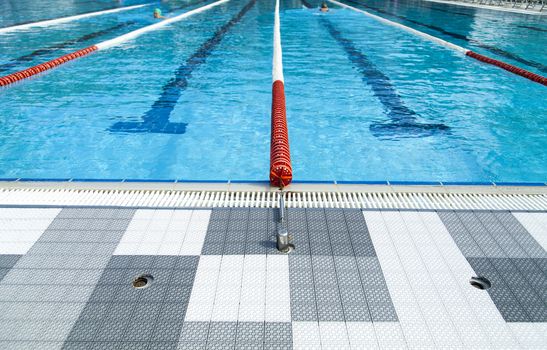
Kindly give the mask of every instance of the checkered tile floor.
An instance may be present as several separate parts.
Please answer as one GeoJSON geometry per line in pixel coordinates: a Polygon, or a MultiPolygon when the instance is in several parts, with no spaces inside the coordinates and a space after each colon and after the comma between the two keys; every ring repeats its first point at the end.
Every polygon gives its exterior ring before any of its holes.
{"type": "Polygon", "coordinates": [[[279,226],[276,210],[256,208],[216,208],[212,210],[155,210],[67,208],[60,209],[1,208],[0,213],[0,349],[353,349],[460,348],[547,349],[547,213],[473,211],[362,211],[354,209],[288,209],[286,224],[297,249],[287,255],[275,250],[275,234],[279,226]],[[489,290],[479,290],[468,284],[472,276],[486,276],[493,285],[489,290]],[[141,273],[154,276],[147,288],[135,289],[130,282],[141,273]]]}

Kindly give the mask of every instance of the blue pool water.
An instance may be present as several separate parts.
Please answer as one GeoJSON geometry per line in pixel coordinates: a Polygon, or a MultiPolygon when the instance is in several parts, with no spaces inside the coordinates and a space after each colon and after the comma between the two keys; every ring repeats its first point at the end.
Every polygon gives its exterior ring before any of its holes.
{"type": "MultiPolygon", "coordinates": [[[[234,0],[114,48],[98,52],[31,79],[0,90],[0,177],[135,179],[238,180],[267,180],[269,163],[272,37],[274,0],[234,0]]],[[[481,63],[350,10],[333,7],[330,13],[321,16],[316,9],[306,9],[300,1],[281,1],[281,28],[289,131],[295,180],[353,181],[357,180],[547,182],[547,112],[544,86],[481,63]]],[[[344,2],[542,75],[547,64],[547,22],[541,17],[459,7],[421,1],[353,0],[344,2]]],[[[4,75],[151,24],[151,6],[141,9],[100,16],[56,26],[0,34],[0,75],[4,75]]],[[[146,2],[142,1],[51,1],[62,13],[45,6],[41,11],[32,10],[31,0],[21,0],[15,9],[10,1],[0,0],[0,27],[40,19],[45,19],[146,2]]],[[[213,1],[188,0],[157,3],[167,15],[175,15],[213,1]]],[[[314,7],[320,2],[306,1],[314,7]]]]}
{"type": "Polygon", "coordinates": [[[0,17],[0,27],[6,27],[29,22],[34,22],[62,17],[71,16],[92,12],[107,10],[119,7],[150,3],[152,1],[140,0],[58,0],[36,1],[28,0],[18,1],[2,0],[0,3],[0,13],[2,13],[2,17],[0,17]]]}

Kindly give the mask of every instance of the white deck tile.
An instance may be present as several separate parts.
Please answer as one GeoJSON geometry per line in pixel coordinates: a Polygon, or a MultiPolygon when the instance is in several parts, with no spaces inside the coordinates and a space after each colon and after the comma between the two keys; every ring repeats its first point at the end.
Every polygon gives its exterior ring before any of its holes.
{"type": "Polygon", "coordinates": [[[290,322],[291,318],[289,270],[288,255],[268,255],[266,261],[266,290],[265,299],[266,297],[265,318],[265,322],[290,322]]]}
{"type": "Polygon", "coordinates": [[[201,253],[207,230],[211,213],[211,210],[193,210],[182,245],[179,255],[200,255],[201,253]]]}
{"type": "Polygon", "coordinates": [[[545,349],[547,346],[547,323],[524,323],[512,322],[507,324],[513,331],[517,337],[522,346],[528,349],[545,349]]]}
{"type": "MultiPolygon", "coordinates": [[[[376,251],[396,312],[401,323],[396,323],[395,327],[399,329],[397,332],[403,334],[405,339],[408,332],[411,342],[416,338],[427,340],[427,343],[433,343],[433,339],[428,329],[422,316],[419,307],[400,261],[397,256],[397,252],[391,241],[381,212],[373,211],[365,211],[364,214],[368,229],[376,251]],[[420,334],[412,335],[413,331],[418,331],[420,334]],[[415,327],[416,323],[423,327],[415,327]]],[[[379,323],[374,323],[375,331],[378,325],[380,332],[376,332],[378,342],[382,348],[391,342],[390,340],[381,338],[385,336],[384,327],[379,323]]],[[[395,344],[396,347],[403,348],[408,345],[404,342],[395,344]]]]}
{"type": "Polygon", "coordinates": [[[276,255],[269,256],[263,255],[224,255],[218,263],[219,256],[215,257],[212,262],[204,262],[204,260],[211,260],[213,256],[201,256],[187,313],[186,320],[197,321],[252,322],[290,322],[290,290],[288,270],[288,256],[276,255]],[[210,313],[198,310],[199,306],[206,310],[212,309],[210,313]],[[219,265],[214,265],[213,261],[219,265]]]}
{"type": "Polygon", "coordinates": [[[547,249],[547,213],[522,213],[512,213],[517,219],[534,238],[546,251],[547,249]]]}
{"type": "Polygon", "coordinates": [[[239,310],[244,262],[244,256],[240,255],[223,255],[218,280],[216,287],[217,291],[216,292],[212,317],[211,321],[218,321],[237,322],[239,310]]]}
{"type": "Polygon", "coordinates": [[[292,323],[293,350],[312,350],[321,349],[321,342],[319,326],[319,322],[292,322],[292,323]]]}
{"type": "Polygon", "coordinates": [[[187,310],[185,317],[185,321],[211,321],[215,298],[222,260],[222,256],[212,256],[201,256],[196,273],[187,310]]]}
{"type": "Polygon", "coordinates": [[[141,209],[136,212],[113,255],[200,255],[205,236],[210,215],[211,210],[161,210],[141,209]]]}
{"type": "Polygon", "coordinates": [[[266,255],[246,255],[244,259],[243,275],[242,279],[241,296],[241,300],[238,319],[241,322],[264,322],[266,302],[265,298],[266,292],[266,255]]]}
{"type": "Polygon", "coordinates": [[[389,349],[393,350],[398,349],[408,349],[408,346],[406,342],[405,337],[401,329],[401,325],[397,322],[374,322],[374,326],[379,345],[381,349],[389,349]]]}
{"type": "Polygon", "coordinates": [[[347,322],[346,327],[350,344],[350,348],[353,350],[362,349],[378,349],[378,343],[375,332],[374,328],[373,323],[369,322],[347,322]]]}
{"type": "Polygon", "coordinates": [[[0,209],[0,254],[26,254],[33,245],[40,237],[59,213],[61,209],[45,209],[23,208],[0,209]]]}
{"type": "Polygon", "coordinates": [[[463,346],[460,336],[446,311],[439,292],[438,292],[420,253],[416,248],[410,232],[418,232],[423,229],[419,224],[419,220],[415,213],[394,211],[392,212],[382,212],[383,218],[392,243],[395,247],[396,253],[405,272],[410,286],[421,311],[422,318],[423,317],[433,339],[434,344],[440,347],[445,347],[458,348],[463,346]]]}
{"type": "Polygon", "coordinates": [[[321,349],[350,349],[350,344],[345,322],[319,322],[319,328],[321,340],[321,349]]]}
{"type": "MultiPolygon", "coordinates": [[[[468,328],[464,322],[469,322],[477,326],[473,320],[468,321],[469,314],[462,316],[460,310],[470,311],[466,301],[443,258],[430,236],[419,212],[401,212],[401,216],[406,225],[412,249],[418,253],[425,269],[422,280],[412,284],[421,290],[419,292],[422,297],[422,310],[427,314],[432,314],[428,322],[435,325],[430,329],[437,338],[452,335],[453,346],[463,346],[468,347],[473,345],[465,342],[469,339],[466,335],[468,328]],[[428,304],[428,299],[434,300],[428,304]],[[424,276],[428,276],[427,280],[424,276]]],[[[474,334],[482,336],[479,328],[474,334]]],[[[444,342],[440,344],[450,346],[444,342]]]]}

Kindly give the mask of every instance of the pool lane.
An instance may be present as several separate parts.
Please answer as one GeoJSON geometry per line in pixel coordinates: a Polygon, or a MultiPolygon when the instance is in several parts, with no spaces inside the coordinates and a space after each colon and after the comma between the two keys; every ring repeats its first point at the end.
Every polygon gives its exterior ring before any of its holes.
{"type": "Polygon", "coordinates": [[[6,1],[0,2],[0,12],[2,15],[0,18],[0,28],[2,28],[61,18],[80,15],[95,12],[111,10],[130,6],[150,3],[152,1],[136,0],[112,0],[104,2],[91,1],[89,2],[75,2],[71,0],[53,0],[45,1],[20,0],[16,1],[6,1]]]}
{"type": "MultiPolygon", "coordinates": [[[[192,72],[192,76],[170,115],[170,121],[187,123],[186,134],[136,133],[127,133],[132,138],[151,137],[143,135],[153,135],[164,142],[158,146],[155,163],[152,167],[152,172],[158,174],[169,172],[185,180],[220,180],[224,179],[239,180],[264,180],[268,177],[270,127],[272,36],[274,2],[261,2],[257,2],[241,20],[227,31],[222,39],[210,53],[205,62],[192,72]]],[[[247,4],[249,0],[232,0],[225,5],[232,17],[247,4]]],[[[211,27],[215,29],[228,22],[229,17],[211,27]]],[[[124,133],[111,133],[116,136],[124,133]]]]}
{"type": "Polygon", "coordinates": [[[187,87],[193,71],[206,62],[207,58],[222,40],[224,36],[234,25],[238,23],[247,12],[256,4],[256,0],[251,0],[241,11],[216,31],[212,37],[206,41],[182,64],[176,70],[173,78],[168,81],[162,88],[162,93],[147,112],[142,117],[142,122],[117,122],[108,129],[113,132],[145,132],[175,134],[185,134],[187,123],[171,123],[169,120],[171,114],[179,100],[183,92],[187,87]]]}
{"type": "Polygon", "coordinates": [[[41,27],[46,28],[50,26],[54,26],[59,25],[63,23],[67,23],[80,20],[86,18],[94,17],[116,13],[123,11],[127,11],[142,8],[147,5],[136,5],[138,6],[118,7],[112,8],[100,11],[96,11],[88,12],[77,14],[73,16],[67,16],[41,20],[29,22],[18,23],[12,26],[0,28],[0,33],[6,33],[11,31],[26,30],[33,27],[41,27]]]}
{"type": "Polygon", "coordinates": [[[71,47],[76,44],[88,42],[89,41],[117,31],[124,28],[131,27],[137,23],[134,21],[127,21],[108,28],[84,35],[80,37],[53,44],[44,48],[35,50],[28,54],[23,55],[10,60],[8,63],[0,64],[0,72],[5,72],[19,66],[23,63],[30,62],[37,58],[51,53],[55,53],[56,51],[71,47]]]}
{"type": "Polygon", "coordinates": [[[461,54],[381,23],[355,12],[334,7],[326,14],[321,14],[317,9],[299,10],[298,6],[285,2],[281,16],[289,130],[294,176],[296,180],[382,179],[445,178],[486,179],[500,177],[541,177],[544,167],[538,165],[546,152],[540,151],[541,131],[527,125],[525,130],[513,130],[516,120],[526,117],[534,126],[541,122],[539,97],[544,86],[532,86],[529,81],[473,61],[461,54]],[[404,122],[443,125],[450,130],[418,130],[404,127],[404,122]],[[520,133],[528,135],[525,147],[517,142],[520,133]],[[377,126],[392,126],[378,137],[377,126]],[[520,166],[524,166],[536,174],[523,175],[520,166]],[[530,92],[534,95],[532,104],[529,98],[521,99],[530,92]]]}
{"type": "MultiPolygon", "coordinates": [[[[444,132],[448,132],[450,128],[446,125],[441,123],[425,123],[417,122],[417,115],[415,111],[407,107],[389,78],[385,73],[378,69],[364,53],[355,47],[354,43],[350,40],[344,37],[342,33],[328,20],[326,16],[321,16],[319,20],[326,28],[332,37],[344,50],[347,54],[348,59],[353,63],[357,70],[361,73],[363,82],[371,88],[374,94],[386,109],[390,122],[375,122],[371,124],[369,128],[373,135],[377,137],[387,137],[391,138],[396,137],[419,137],[430,136],[444,132]]],[[[301,0],[304,5],[309,9],[313,9],[313,6],[305,0],[301,0]]]]}
{"type": "Polygon", "coordinates": [[[368,59],[366,55],[356,48],[352,41],[344,37],[340,31],[336,29],[330,21],[324,17],[320,17],[320,21],[327,29],[331,35],[342,47],[347,54],[348,58],[356,67],[362,75],[363,82],[370,86],[374,94],[387,110],[387,114],[391,121],[388,123],[381,123],[375,122],[370,125],[370,129],[373,134],[378,137],[422,137],[435,135],[440,132],[446,132],[451,128],[441,123],[423,123],[417,122],[416,112],[406,106],[387,75],[380,70],[368,59]]]}
{"type": "Polygon", "coordinates": [[[438,26],[433,25],[418,21],[402,15],[376,7],[363,4],[361,1],[349,0],[341,0],[343,1],[375,11],[379,13],[403,20],[403,21],[415,24],[435,31],[451,38],[461,40],[505,58],[518,62],[529,67],[534,68],[543,73],[547,73],[547,67],[541,63],[536,61],[524,58],[516,54],[492,45],[487,44],[480,41],[461,34],[446,30],[438,26]]]}
{"type": "MultiPolygon", "coordinates": [[[[153,19],[150,11],[146,9],[125,13],[112,15],[74,22],[52,27],[42,28],[35,28],[31,31],[15,32],[5,36],[0,36],[0,46],[4,46],[5,50],[0,56],[0,76],[16,72],[58,57],[78,49],[104,41],[158,22],[153,19]],[[90,33],[89,29],[100,29],[90,33]]],[[[209,0],[191,0],[182,4],[165,6],[163,12],[165,16],[173,15],[179,10],[184,9],[188,11],[201,5],[210,2],[209,0]]]]}

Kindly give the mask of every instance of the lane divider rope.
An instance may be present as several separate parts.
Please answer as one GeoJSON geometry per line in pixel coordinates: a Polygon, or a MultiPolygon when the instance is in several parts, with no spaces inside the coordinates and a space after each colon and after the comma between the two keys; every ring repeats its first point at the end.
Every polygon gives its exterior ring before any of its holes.
{"type": "Polygon", "coordinates": [[[279,12],[279,0],[276,0],[274,20],[273,54],[272,71],[272,99],[271,122],[270,172],[270,185],[282,188],[290,184],[292,180],[292,171],[286,114],[286,105],[285,100],[281,42],[279,12]]]}
{"type": "Polygon", "coordinates": [[[145,33],[158,29],[167,25],[181,20],[198,13],[202,12],[231,0],[220,0],[215,2],[198,8],[184,13],[180,15],[165,20],[136,30],[112,39],[73,52],[52,60],[2,77],[0,77],[0,87],[9,85],[56,67],[67,62],[87,55],[95,51],[104,50],[121,44],[125,42],[136,38],[145,33]]]}
{"type": "Polygon", "coordinates": [[[97,45],[93,45],[86,48],[78,50],[60,57],[38,65],[1,77],[0,78],[0,86],[6,86],[48,70],[56,67],[67,62],[75,59],[89,54],[94,51],[98,50],[97,45]]]}
{"type": "Polygon", "coordinates": [[[460,46],[436,37],[401,24],[384,18],[335,0],[328,0],[328,1],[337,5],[363,14],[380,22],[391,26],[396,27],[413,34],[431,41],[443,46],[451,49],[482,62],[493,65],[530,80],[541,84],[547,87],[547,77],[537,74],[515,66],[480,54],[460,46]]]}
{"type": "Polygon", "coordinates": [[[44,27],[49,26],[75,21],[80,19],[103,15],[108,14],[136,9],[152,5],[154,4],[142,4],[133,6],[121,7],[107,10],[92,12],[76,15],[41,21],[21,24],[7,27],[0,28],[0,34],[6,33],[8,32],[27,29],[33,27],[44,27]]]}
{"type": "Polygon", "coordinates": [[[482,62],[490,64],[501,68],[510,72],[521,76],[526,78],[530,80],[547,86],[547,78],[535,73],[526,70],[498,60],[482,55],[470,50],[466,51],[466,55],[482,62]]]}
{"type": "Polygon", "coordinates": [[[155,30],[170,24],[174,23],[198,13],[205,11],[222,4],[227,2],[231,0],[220,0],[207,5],[206,5],[184,13],[174,17],[166,19],[160,22],[144,27],[120,36],[97,44],[99,50],[105,49],[119,45],[125,42],[136,38],[140,36],[145,33],[155,30]]]}

